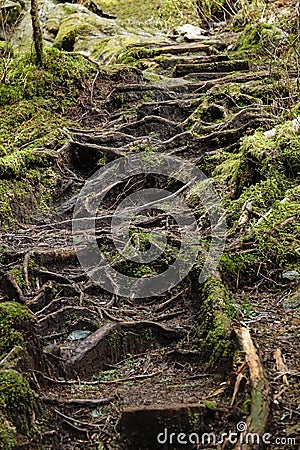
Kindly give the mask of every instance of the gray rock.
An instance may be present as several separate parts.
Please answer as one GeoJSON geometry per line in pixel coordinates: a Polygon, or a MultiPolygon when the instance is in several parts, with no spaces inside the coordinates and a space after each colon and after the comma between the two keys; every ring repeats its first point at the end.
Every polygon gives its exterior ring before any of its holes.
{"type": "Polygon", "coordinates": [[[291,281],[299,280],[300,278],[300,273],[298,271],[292,270],[290,270],[283,273],[282,272],[282,277],[291,281]]]}
{"type": "Polygon", "coordinates": [[[74,330],[69,336],[68,334],[67,340],[72,341],[74,341],[84,339],[91,334],[92,334],[92,332],[87,330],[74,330]]]}
{"type": "Polygon", "coordinates": [[[24,6],[21,2],[9,0],[6,0],[0,4],[0,15],[3,16],[5,21],[6,25],[11,25],[15,23],[19,17],[22,11],[23,6],[24,6]]]}

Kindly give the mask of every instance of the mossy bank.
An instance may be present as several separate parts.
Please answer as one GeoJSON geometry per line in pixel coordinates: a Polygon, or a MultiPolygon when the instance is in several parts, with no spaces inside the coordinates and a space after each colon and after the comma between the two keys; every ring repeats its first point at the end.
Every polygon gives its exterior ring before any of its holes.
{"type": "Polygon", "coordinates": [[[0,85],[0,105],[1,110],[0,127],[0,198],[1,226],[13,225],[16,221],[23,222],[35,220],[31,214],[35,211],[36,218],[46,215],[53,204],[52,200],[56,190],[58,179],[56,161],[58,156],[56,152],[68,137],[65,127],[71,122],[65,118],[69,107],[75,103],[77,95],[89,78],[93,78],[96,67],[81,56],[61,52],[55,49],[46,50],[44,68],[36,67],[30,54],[12,59],[3,59],[0,63],[0,71],[2,78],[0,85]]]}

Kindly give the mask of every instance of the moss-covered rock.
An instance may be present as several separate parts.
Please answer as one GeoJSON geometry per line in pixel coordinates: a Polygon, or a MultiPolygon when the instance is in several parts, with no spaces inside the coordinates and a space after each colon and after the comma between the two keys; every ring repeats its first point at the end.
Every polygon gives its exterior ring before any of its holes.
{"type": "Polygon", "coordinates": [[[118,34],[122,33],[122,29],[117,24],[114,20],[102,18],[90,11],[82,5],[64,4],[60,4],[55,6],[55,12],[47,21],[46,26],[53,31],[54,28],[53,19],[57,21],[59,17],[61,18],[58,28],[54,43],[55,46],[66,51],[81,51],[85,49],[88,53],[93,47],[93,41],[106,38],[118,34]]]}
{"type": "MultiPolygon", "coordinates": [[[[180,5],[181,10],[177,9],[179,5],[173,6],[169,1],[155,6],[150,2],[142,2],[144,7],[149,13],[149,26],[146,32],[139,27],[145,28],[145,18],[140,7],[134,2],[112,2],[107,10],[117,10],[125,14],[128,20],[119,22],[106,17],[101,17],[83,4],[73,3],[56,3],[51,0],[45,0],[40,6],[40,14],[43,19],[42,23],[44,31],[45,46],[55,46],[66,51],[73,51],[92,56],[97,59],[108,59],[112,56],[116,57],[123,52],[130,45],[145,43],[158,43],[165,40],[159,33],[155,33],[156,25],[152,22],[156,16],[156,6],[162,9],[162,18],[157,21],[164,23],[167,18],[183,14],[183,4],[182,0],[176,0],[180,5]],[[168,17],[169,9],[174,13],[168,17]],[[136,20],[140,17],[140,23],[136,20]]],[[[12,46],[16,52],[23,53],[30,50],[32,42],[32,32],[30,15],[28,10],[15,28],[11,40],[12,46]]],[[[96,8],[105,9],[106,5],[101,1],[96,8]]],[[[94,7],[98,2],[93,2],[94,7]]]]}
{"type": "Polygon", "coordinates": [[[29,382],[22,374],[23,371],[27,372],[34,368],[41,370],[43,368],[41,347],[36,335],[36,319],[28,308],[15,302],[5,302],[0,304],[0,359],[2,360],[0,374],[0,449],[7,450],[15,447],[23,435],[27,436],[33,433],[34,428],[33,419],[36,413],[39,408],[36,395],[30,386],[29,382]]]}
{"type": "Polygon", "coordinates": [[[276,48],[277,53],[280,46],[282,47],[288,43],[288,34],[283,30],[277,26],[273,24],[261,23],[255,24],[251,23],[246,25],[243,31],[239,37],[236,44],[236,50],[242,53],[247,52],[258,55],[259,54],[265,54],[266,50],[271,53],[276,48]]]}
{"type": "Polygon", "coordinates": [[[17,445],[17,442],[16,429],[6,418],[3,414],[0,414],[0,450],[10,450],[14,449],[17,445]]]}
{"type": "Polygon", "coordinates": [[[117,35],[109,38],[98,40],[98,42],[95,40],[91,50],[91,55],[93,59],[99,60],[110,63],[115,62],[122,64],[130,64],[137,65],[137,63],[143,56],[143,49],[147,48],[147,56],[149,56],[149,47],[153,46],[153,44],[159,44],[165,41],[164,37],[148,35],[128,33],[127,35],[117,35]]]}
{"type": "Polygon", "coordinates": [[[1,388],[0,395],[0,407],[10,422],[16,427],[18,431],[25,434],[28,433],[32,420],[32,414],[36,406],[36,395],[30,387],[29,382],[21,374],[14,370],[10,369],[6,370],[0,371],[0,384],[1,388]]]}

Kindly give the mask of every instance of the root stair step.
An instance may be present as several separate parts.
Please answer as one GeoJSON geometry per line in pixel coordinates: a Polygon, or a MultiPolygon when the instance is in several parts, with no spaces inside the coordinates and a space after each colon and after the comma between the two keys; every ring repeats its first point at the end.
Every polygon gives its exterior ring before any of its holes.
{"type": "Polygon", "coordinates": [[[219,55],[203,56],[199,55],[195,56],[191,55],[185,56],[171,56],[167,57],[163,55],[154,58],[154,61],[158,63],[161,67],[166,68],[173,67],[180,64],[190,64],[209,63],[222,61],[226,61],[230,58],[226,55],[219,55]]]}
{"type": "Polygon", "coordinates": [[[147,116],[158,116],[174,121],[182,121],[189,117],[192,113],[199,105],[201,101],[200,99],[186,100],[180,99],[176,100],[161,102],[154,102],[144,103],[137,108],[137,121],[147,116]]]}
{"type": "Polygon", "coordinates": [[[229,73],[235,71],[247,71],[250,69],[248,61],[237,60],[233,61],[222,61],[194,64],[180,64],[175,67],[174,72],[174,76],[181,77],[193,73],[222,73],[226,72],[229,73]]]}
{"type": "MultiPolygon", "coordinates": [[[[201,43],[193,43],[191,44],[183,44],[158,46],[147,49],[143,49],[142,57],[145,58],[153,58],[153,57],[165,54],[170,55],[175,55],[191,53],[199,53],[203,56],[207,55],[211,55],[213,53],[213,49],[208,45],[201,43]]],[[[131,48],[136,48],[135,46],[131,48]]]]}

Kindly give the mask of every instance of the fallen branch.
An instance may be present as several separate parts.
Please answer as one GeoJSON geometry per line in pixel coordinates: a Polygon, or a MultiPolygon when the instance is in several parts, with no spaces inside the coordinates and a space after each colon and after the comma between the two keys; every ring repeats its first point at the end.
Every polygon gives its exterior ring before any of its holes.
{"type": "Polygon", "coordinates": [[[19,348],[20,347],[14,346],[9,352],[0,362],[0,366],[3,366],[5,364],[14,357],[17,352],[19,348]]]}
{"type": "MultiPolygon", "coordinates": [[[[249,432],[256,433],[261,436],[265,433],[269,412],[269,401],[268,396],[270,389],[264,373],[264,370],[256,349],[253,343],[249,330],[244,327],[234,330],[242,348],[245,353],[250,373],[250,377],[252,385],[251,411],[247,421],[248,428],[244,432],[245,434],[249,432]]],[[[235,447],[235,450],[245,450],[256,449],[255,443],[243,444],[241,438],[235,447]]]]}

